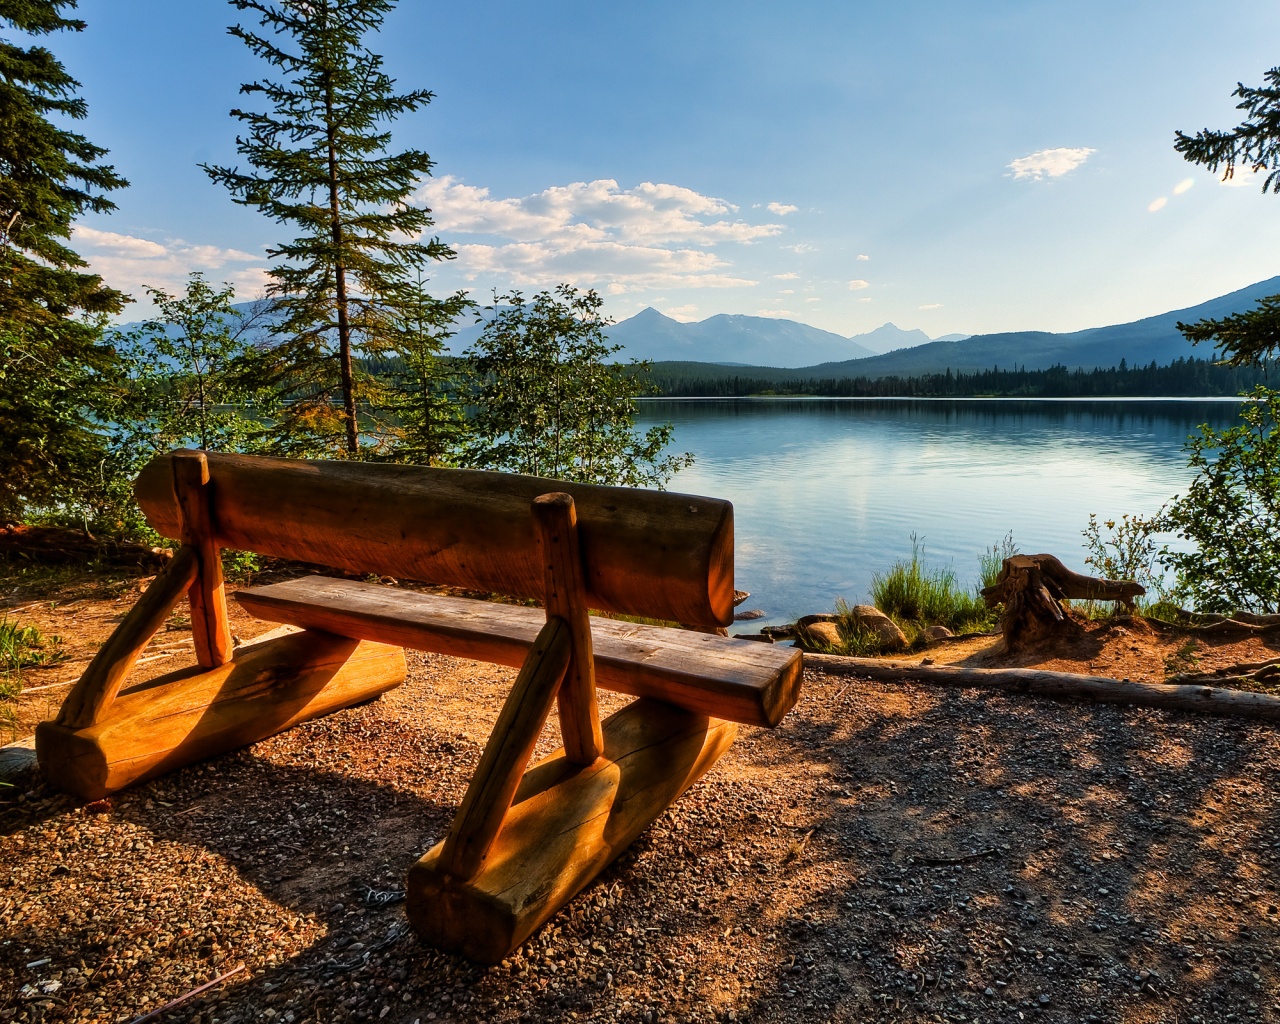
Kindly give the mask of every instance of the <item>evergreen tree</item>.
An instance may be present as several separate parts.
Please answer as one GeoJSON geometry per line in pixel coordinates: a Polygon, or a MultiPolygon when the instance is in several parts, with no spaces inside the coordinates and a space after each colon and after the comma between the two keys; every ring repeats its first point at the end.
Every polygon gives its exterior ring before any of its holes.
{"type": "Polygon", "coordinates": [[[443,344],[451,336],[458,317],[475,305],[461,292],[442,300],[428,295],[423,278],[419,275],[412,300],[402,304],[389,352],[399,358],[387,374],[390,384],[384,404],[396,419],[394,453],[395,460],[426,465],[449,466],[457,461],[469,432],[464,406],[470,379],[464,359],[442,359],[443,344]]]}
{"type": "Polygon", "coordinates": [[[233,26],[229,31],[280,73],[280,79],[245,83],[240,92],[266,100],[266,112],[231,111],[247,128],[236,147],[254,170],[205,165],[210,178],[224,185],[236,200],[298,230],[298,236],[267,251],[281,262],[272,268],[269,294],[277,295],[286,314],[273,360],[275,381],[289,402],[281,418],[282,435],[301,441],[296,447],[338,448],[355,457],[360,451],[358,414],[362,396],[355,353],[385,347],[402,317],[399,306],[414,301],[408,275],[435,260],[452,258],[454,252],[437,240],[415,241],[432,223],[429,210],[407,203],[415,183],[433,167],[427,152],[412,149],[390,154],[389,122],[428,103],[433,95],[424,89],[398,94],[379,57],[363,41],[378,31],[394,0],[229,0],[239,10],[256,12],[264,33],[233,26]],[[340,395],[341,411],[332,405],[340,395]]]}
{"type": "MultiPolygon", "coordinates": [[[[1237,127],[1224,131],[1205,129],[1192,136],[1177,131],[1174,148],[1190,162],[1203,165],[1215,173],[1221,169],[1224,179],[1233,177],[1239,165],[1259,174],[1266,171],[1262,191],[1280,193],[1280,66],[1264,74],[1265,85],[1255,88],[1239,83],[1232,95],[1240,98],[1237,108],[1248,115],[1237,127]]],[[[1205,319],[1192,324],[1177,323],[1178,329],[1192,342],[1213,341],[1233,365],[1255,363],[1274,355],[1280,345],[1280,295],[1263,298],[1255,309],[1219,320],[1205,319]]]]}
{"type": "MultiPolygon", "coordinates": [[[[96,413],[111,399],[115,353],[101,340],[104,317],[123,308],[128,297],[104,285],[100,276],[85,271],[86,262],[68,246],[73,219],[87,212],[108,212],[115,207],[103,194],[128,184],[101,160],[107,151],[52,120],[83,119],[87,111],[76,82],[48,49],[0,38],[0,520],[17,518],[33,508],[85,508],[103,498],[115,478],[103,471],[107,453],[96,413]]],[[[32,35],[84,30],[84,22],[62,16],[75,0],[0,0],[0,26],[32,35]]]]}

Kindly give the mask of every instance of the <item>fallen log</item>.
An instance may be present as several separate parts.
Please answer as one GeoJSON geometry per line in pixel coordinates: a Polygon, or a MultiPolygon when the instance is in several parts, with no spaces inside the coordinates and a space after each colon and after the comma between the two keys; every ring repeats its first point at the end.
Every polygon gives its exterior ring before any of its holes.
{"type": "Polygon", "coordinates": [[[1034,669],[979,669],[816,654],[805,654],[806,666],[834,674],[853,675],[890,682],[916,682],[950,686],[986,688],[1054,699],[1074,699],[1139,706],[1266,721],[1280,721],[1280,696],[1204,685],[1178,685],[1147,683],[1034,669]]]}

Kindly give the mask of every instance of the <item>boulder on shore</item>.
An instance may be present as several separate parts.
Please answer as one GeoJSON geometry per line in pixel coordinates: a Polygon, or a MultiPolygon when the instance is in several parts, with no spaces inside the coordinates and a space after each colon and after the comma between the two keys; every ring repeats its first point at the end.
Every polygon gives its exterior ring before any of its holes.
{"type": "Polygon", "coordinates": [[[888,615],[871,605],[855,605],[849,611],[849,617],[854,624],[876,634],[887,649],[904,649],[907,645],[907,638],[900,628],[888,615]]]}
{"type": "Polygon", "coordinates": [[[801,617],[795,624],[795,634],[799,645],[808,650],[821,650],[840,646],[842,639],[833,614],[818,614],[801,617]]]}

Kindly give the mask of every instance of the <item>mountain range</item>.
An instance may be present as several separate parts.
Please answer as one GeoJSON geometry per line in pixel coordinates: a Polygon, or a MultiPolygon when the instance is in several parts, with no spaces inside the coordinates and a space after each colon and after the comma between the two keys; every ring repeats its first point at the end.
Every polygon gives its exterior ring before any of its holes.
{"type": "MultiPolygon", "coordinates": [[[[623,346],[618,356],[662,362],[675,361],[720,366],[790,369],[817,378],[907,376],[1000,368],[1044,369],[1056,365],[1086,369],[1117,367],[1122,359],[1132,366],[1165,365],[1184,357],[1212,358],[1212,350],[1194,347],[1176,330],[1176,323],[1220,318],[1249,309],[1259,298],[1280,293],[1279,275],[1196,305],[1126,323],[1066,333],[1027,331],[968,336],[952,334],[932,340],[921,330],[904,330],[888,323],[870,332],[848,338],[795,321],[767,317],[723,314],[693,323],[678,322],[650,307],[608,328],[609,342],[623,346]]],[[[479,336],[483,327],[464,321],[446,348],[450,354],[461,355],[479,336]]],[[[268,337],[273,318],[269,312],[254,336],[268,337]]],[[[246,313],[253,304],[244,302],[235,308],[246,313]]],[[[137,325],[128,323],[116,329],[124,332],[137,325]]]]}
{"type": "Polygon", "coordinates": [[[1117,367],[1122,359],[1131,365],[1166,364],[1184,357],[1211,358],[1213,351],[1193,346],[1176,330],[1176,323],[1219,318],[1248,309],[1260,298],[1280,293],[1280,277],[1275,277],[1197,305],[1127,323],[1066,333],[1029,331],[967,336],[951,336],[912,343],[911,338],[926,339],[921,331],[902,331],[888,324],[871,334],[847,339],[793,322],[756,317],[716,316],[697,324],[680,324],[649,309],[610,329],[611,340],[623,342],[627,354],[659,361],[671,360],[672,338],[705,339],[697,348],[690,342],[682,359],[708,364],[741,364],[798,369],[808,376],[873,378],[1003,368],[1043,369],[1056,365],[1087,369],[1117,367]],[[872,336],[907,340],[892,351],[834,359],[819,353],[842,344],[846,347],[871,348],[864,343],[872,336]],[[749,338],[742,350],[730,347],[735,338],[749,338]],[[736,321],[750,321],[750,334],[746,334],[736,321]],[[754,358],[754,353],[772,351],[772,358],[754,358]],[[811,348],[805,339],[819,335],[811,348]],[[753,353],[753,358],[742,358],[743,350],[753,353]]]}

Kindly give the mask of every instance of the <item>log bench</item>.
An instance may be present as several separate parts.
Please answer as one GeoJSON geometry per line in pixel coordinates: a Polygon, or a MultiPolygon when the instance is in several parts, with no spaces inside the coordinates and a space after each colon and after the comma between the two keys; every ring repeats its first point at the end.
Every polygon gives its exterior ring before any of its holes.
{"type": "Polygon", "coordinates": [[[775,727],[799,697],[801,652],[694,631],[588,615],[591,610],[715,629],[733,621],[733,506],[718,499],[463,470],[177,452],[153,460],[139,476],[135,492],[150,526],[181,544],[170,566],[145,592],[73,688],[56,720],[37,727],[37,753],[51,783],[90,800],[195,761],[254,742],[308,718],[376,697],[404,681],[406,646],[520,669],[449,832],[410,869],[407,885],[408,918],[427,942],[489,964],[503,959],[608,865],[725,752],[741,724],[775,727]],[[235,597],[252,615],[303,630],[232,650],[218,553],[222,547],[541,602],[542,608],[428,594],[317,575],[242,591],[235,597]],[[122,686],[132,664],[184,594],[189,598],[198,665],[131,688],[122,686]],[[532,766],[529,758],[554,704],[564,747],[532,766]],[[596,710],[597,685],[638,698],[602,722],[596,710]]]}

